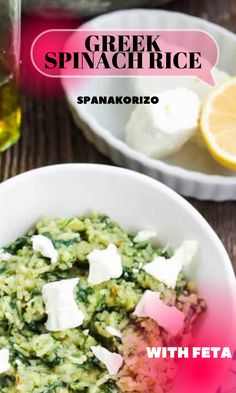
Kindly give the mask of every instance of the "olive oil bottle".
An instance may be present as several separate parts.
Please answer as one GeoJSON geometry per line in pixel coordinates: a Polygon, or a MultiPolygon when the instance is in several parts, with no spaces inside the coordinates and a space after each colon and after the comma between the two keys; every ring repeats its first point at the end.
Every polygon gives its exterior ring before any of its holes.
{"type": "Polygon", "coordinates": [[[4,151],[18,140],[20,133],[21,111],[20,111],[18,90],[15,83],[11,78],[6,81],[0,82],[0,152],[4,151]]]}
{"type": "Polygon", "coordinates": [[[20,14],[21,0],[0,0],[1,9],[0,12],[0,152],[4,151],[14,143],[19,139],[20,132],[21,112],[19,102],[19,92],[17,84],[19,69],[20,37],[20,14]]]}

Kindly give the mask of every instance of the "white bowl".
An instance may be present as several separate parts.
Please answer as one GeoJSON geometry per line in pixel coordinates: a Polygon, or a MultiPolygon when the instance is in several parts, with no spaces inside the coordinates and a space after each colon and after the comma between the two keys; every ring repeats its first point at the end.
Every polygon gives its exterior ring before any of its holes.
{"type": "MultiPolygon", "coordinates": [[[[85,135],[102,153],[111,158],[116,164],[133,169],[151,176],[161,181],[183,195],[204,199],[220,201],[225,200],[236,200],[236,173],[223,168],[215,162],[207,151],[191,144],[187,144],[179,153],[165,160],[157,160],[149,158],[143,154],[129,147],[124,140],[124,127],[133,109],[132,105],[76,105],[76,99],[77,95],[106,95],[134,95],[131,78],[120,78],[100,77],[87,80],[83,87],[80,79],[74,79],[72,84],[65,79],[62,81],[68,100],[73,110],[75,120],[85,135]]],[[[218,43],[220,50],[220,57],[218,67],[232,75],[236,75],[236,58],[231,55],[236,52],[236,35],[216,25],[202,19],[175,12],[152,10],[130,10],[128,11],[120,11],[100,16],[88,22],[82,27],[95,30],[104,29],[186,29],[201,29],[213,35],[218,43]]]]}
{"type": "MultiPolygon", "coordinates": [[[[224,338],[224,345],[232,347],[235,343],[236,319],[236,282],[229,258],[222,244],[212,229],[198,212],[180,196],[165,186],[155,180],[132,171],[110,166],[87,164],[66,164],[37,169],[17,176],[5,182],[0,185],[0,247],[22,236],[41,216],[55,217],[80,215],[93,211],[101,212],[109,215],[116,220],[128,231],[135,233],[140,229],[157,229],[159,242],[164,245],[169,244],[175,248],[187,239],[193,239],[199,241],[199,253],[196,265],[192,271],[187,273],[195,279],[200,294],[205,298],[208,309],[199,322],[196,334],[202,339],[213,323],[217,325],[224,338]],[[221,297],[217,300],[217,292],[221,297]]],[[[215,391],[204,387],[204,393],[215,391]]],[[[217,383],[221,382],[222,376],[219,372],[217,383]]]]}

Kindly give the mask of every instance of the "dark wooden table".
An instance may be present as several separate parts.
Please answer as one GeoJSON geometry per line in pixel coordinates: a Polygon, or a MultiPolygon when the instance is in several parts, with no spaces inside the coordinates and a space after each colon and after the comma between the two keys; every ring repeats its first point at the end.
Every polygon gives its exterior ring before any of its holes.
{"type": "MultiPolygon", "coordinates": [[[[75,125],[73,121],[64,98],[47,101],[38,99],[33,99],[22,92],[22,110],[23,114],[22,129],[22,136],[19,142],[5,153],[0,156],[0,181],[4,180],[17,174],[33,168],[51,164],[73,162],[86,162],[95,163],[112,164],[107,158],[97,152],[96,148],[89,143],[75,125]]],[[[202,214],[215,230],[223,242],[230,255],[236,272],[236,202],[230,202],[219,203],[209,202],[204,202],[191,199],[189,200],[202,214]]],[[[164,7],[170,10],[180,11],[205,18],[226,27],[231,30],[236,32],[236,0],[177,0],[164,7]]]]}

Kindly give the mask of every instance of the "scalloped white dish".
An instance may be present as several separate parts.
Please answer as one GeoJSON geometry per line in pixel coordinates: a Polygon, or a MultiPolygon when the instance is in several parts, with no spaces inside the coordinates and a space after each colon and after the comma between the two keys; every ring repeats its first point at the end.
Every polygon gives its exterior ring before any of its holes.
{"type": "MultiPolygon", "coordinates": [[[[82,85],[80,79],[74,79],[74,84],[68,83],[67,79],[62,80],[66,95],[73,112],[75,120],[89,141],[95,145],[97,149],[107,156],[115,163],[121,166],[127,167],[155,178],[159,180],[184,196],[191,196],[199,199],[220,201],[227,200],[236,200],[236,173],[226,169],[217,164],[206,150],[193,143],[189,142],[177,153],[165,159],[159,160],[150,158],[128,146],[125,141],[124,128],[133,109],[133,105],[80,105],[76,104],[78,94],[91,96],[102,95],[106,96],[115,95],[134,95],[134,78],[99,77],[88,79],[82,85]]],[[[120,11],[100,16],[86,23],[83,28],[96,30],[105,29],[201,29],[213,35],[220,47],[220,58],[217,67],[231,75],[236,75],[236,58],[231,55],[236,52],[236,35],[216,25],[202,19],[183,14],[166,11],[146,10],[130,10],[128,11],[120,11]]]]}

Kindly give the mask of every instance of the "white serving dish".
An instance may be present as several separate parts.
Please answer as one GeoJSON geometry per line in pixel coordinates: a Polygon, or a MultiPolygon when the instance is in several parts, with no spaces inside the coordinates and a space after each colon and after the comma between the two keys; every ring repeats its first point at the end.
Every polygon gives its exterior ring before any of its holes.
{"type": "MultiPolygon", "coordinates": [[[[160,243],[164,245],[169,244],[174,248],[180,245],[184,240],[193,239],[199,241],[199,250],[194,269],[189,272],[196,282],[200,294],[205,298],[208,309],[199,321],[196,333],[200,338],[204,339],[205,335],[213,325],[221,331],[224,342],[223,346],[235,346],[236,316],[236,281],[229,258],[222,244],[214,232],[204,219],[192,206],[176,193],[157,181],[133,171],[110,166],[87,164],[68,164],[42,168],[25,173],[0,184],[0,247],[20,237],[42,216],[55,217],[80,215],[93,211],[103,212],[119,222],[126,230],[135,233],[140,229],[153,229],[157,230],[160,243]]],[[[215,393],[216,386],[204,386],[200,393],[215,393]]],[[[216,385],[220,383],[227,364],[217,375],[216,385]]]]}
{"type": "MultiPolygon", "coordinates": [[[[157,160],[149,158],[143,154],[129,147],[124,141],[124,128],[132,109],[132,105],[76,105],[76,96],[81,95],[132,95],[133,91],[131,78],[109,78],[100,77],[86,80],[81,86],[81,80],[74,79],[71,85],[65,77],[62,81],[68,100],[73,110],[75,120],[85,135],[98,149],[115,163],[121,166],[127,167],[146,174],[159,180],[183,195],[203,199],[219,201],[228,200],[236,200],[236,174],[220,166],[213,160],[208,152],[191,143],[187,144],[180,152],[165,160],[157,160]]],[[[218,67],[232,75],[236,73],[236,57],[232,55],[236,50],[236,35],[219,26],[202,19],[179,13],[155,10],[130,10],[128,11],[120,11],[100,16],[86,23],[83,28],[96,30],[105,29],[201,29],[213,35],[217,41],[220,49],[220,57],[218,67]]]]}

